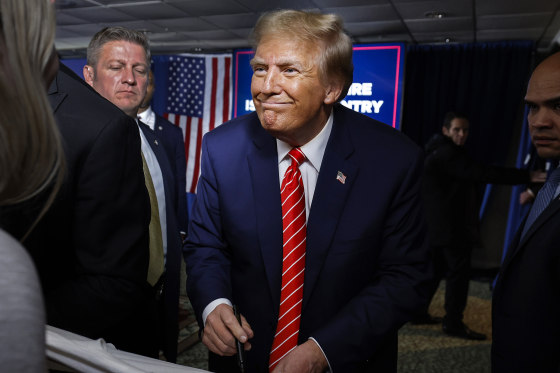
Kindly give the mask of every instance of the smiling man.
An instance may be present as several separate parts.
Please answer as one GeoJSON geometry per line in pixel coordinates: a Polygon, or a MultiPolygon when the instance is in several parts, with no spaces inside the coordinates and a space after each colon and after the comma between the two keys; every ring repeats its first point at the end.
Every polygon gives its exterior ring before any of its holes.
{"type": "MultiPolygon", "coordinates": [[[[137,119],[138,109],[146,96],[151,58],[148,39],[143,33],[122,27],[105,27],[94,35],[87,49],[87,64],[83,69],[85,81],[104,97],[137,121],[141,142],[141,150],[143,161],[145,182],[150,196],[151,216],[149,233],[150,237],[150,262],[146,279],[153,288],[157,311],[159,332],[157,339],[168,360],[175,361],[177,352],[179,283],[180,273],[182,240],[178,226],[178,194],[185,191],[179,191],[175,179],[175,159],[168,156],[160,140],[154,131],[137,119]]],[[[154,351],[154,356],[158,355],[158,351],[154,351]]]]}
{"type": "Polygon", "coordinates": [[[245,372],[323,372],[330,368],[333,372],[396,372],[397,330],[427,303],[427,294],[423,290],[430,275],[422,221],[420,186],[422,151],[402,134],[389,126],[339,105],[352,81],[352,45],[337,15],[286,10],[263,14],[253,31],[255,54],[251,62],[253,73],[251,88],[256,112],[233,120],[208,133],[203,139],[201,176],[185,247],[187,270],[187,290],[203,332],[202,341],[210,350],[209,370],[216,372],[237,372],[235,338],[246,344],[245,372]],[[235,317],[231,305],[236,305],[241,315],[241,327],[235,317]]]}
{"type": "MultiPolygon", "coordinates": [[[[556,169],[551,174],[548,180],[540,190],[526,220],[520,228],[505,256],[494,290],[492,311],[493,319],[492,371],[496,373],[509,372],[560,372],[560,297],[560,204],[558,183],[560,179],[560,170],[556,169]]],[[[537,66],[530,79],[525,98],[529,110],[528,115],[529,130],[534,144],[540,157],[548,159],[560,159],[560,53],[556,53],[546,59],[537,66]]]]}

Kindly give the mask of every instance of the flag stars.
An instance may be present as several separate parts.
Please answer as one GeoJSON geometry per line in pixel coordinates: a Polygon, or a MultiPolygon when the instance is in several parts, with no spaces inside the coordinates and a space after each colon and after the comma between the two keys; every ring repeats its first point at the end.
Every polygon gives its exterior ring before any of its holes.
{"type": "Polygon", "coordinates": [[[169,111],[179,115],[196,116],[202,116],[203,106],[205,75],[205,59],[200,57],[180,56],[176,56],[170,64],[168,73],[170,77],[167,105],[169,111]]]}

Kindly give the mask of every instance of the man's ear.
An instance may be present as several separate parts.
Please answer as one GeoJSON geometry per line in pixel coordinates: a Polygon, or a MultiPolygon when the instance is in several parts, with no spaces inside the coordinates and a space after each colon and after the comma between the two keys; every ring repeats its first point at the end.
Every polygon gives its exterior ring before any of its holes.
{"type": "Polygon", "coordinates": [[[91,86],[93,86],[94,75],[94,71],[93,67],[89,65],[85,65],[83,68],[83,72],[84,80],[91,86]]]}
{"type": "Polygon", "coordinates": [[[442,131],[443,135],[449,137],[450,134],[449,133],[448,127],[447,129],[445,126],[442,126],[442,131]]]}
{"type": "Polygon", "coordinates": [[[329,86],[327,87],[325,96],[324,101],[325,104],[330,105],[334,104],[340,96],[342,92],[342,84],[338,82],[331,82],[329,86]]]}

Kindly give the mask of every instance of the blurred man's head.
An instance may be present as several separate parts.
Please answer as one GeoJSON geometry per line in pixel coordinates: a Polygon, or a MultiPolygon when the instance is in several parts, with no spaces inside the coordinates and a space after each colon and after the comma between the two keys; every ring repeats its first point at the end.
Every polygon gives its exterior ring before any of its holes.
{"type": "Polygon", "coordinates": [[[91,40],[87,51],[87,65],[84,66],[83,73],[86,82],[92,86],[95,90],[122,110],[131,117],[136,117],[139,108],[146,94],[150,61],[149,41],[143,33],[120,27],[111,27],[100,30],[91,40]]]}
{"type": "Polygon", "coordinates": [[[529,110],[528,117],[528,123],[532,141],[535,146],[540,157],[547,158],[560,159],[560,51],[545,59],[535,69],[530,79],[525,99],[527,105],[529,110]]]}
{"type": "Polygon", "coordinates": [[[144,98],[144,99],[140,105],[138,113],[144,112],[146,110],[150,107],[150,105],[153,95],[155,91],[155,84],[153,72],[150,69],[148,77],[148,84],[146,94],[144,98]]]}
{"type": "Polygon", "coordinates": [[[469,134],[469,121],[465,116],[452,112],[446,114],[442,128],[442,132],[444,136],[449,137],[456,145],[460,146],[464,146],[469,134]]]}

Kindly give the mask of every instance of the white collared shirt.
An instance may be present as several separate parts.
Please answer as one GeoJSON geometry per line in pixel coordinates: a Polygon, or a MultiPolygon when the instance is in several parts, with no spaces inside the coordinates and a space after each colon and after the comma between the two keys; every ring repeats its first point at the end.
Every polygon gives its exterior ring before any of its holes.
{"type": "Polygon", "coordinates": [[[158,207],[162,237],[162,241],[164,253],[164,263],[166,259],[167,245],[166,212],[165,192],[162,172],[156,156],[139,126],[138,128],[141,139],[141,150],[146,161],[155,190],[158,207]]]}
{"type": "MultiPolygon", "coordinates": [[[[299,167],[301,173],[304,186],[304,190],[306,205],[306,219],[308,219],[314,193],[318,176],[327,144],[332,129],[333,119],[332,111],[327,122],[319,134],[310,141],[299,148],[305,154],[306,159],[299,167]]],[[[276,138],[279,167],[279,180],[281,185],[285,173],[287,169],[291,164],[291,158],[287,155],[293,146],[276,138]]]]}
{"type": "Polygon", "coordinates": [[[138,113],[137,115],[142,122],[146,124],[153,130],[155,129],[156,116],[150,105],[147,110],[143,111],[142,113],[138,113]]]}

